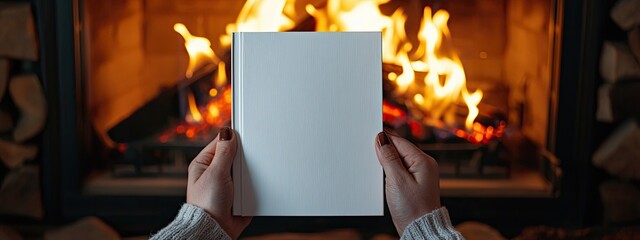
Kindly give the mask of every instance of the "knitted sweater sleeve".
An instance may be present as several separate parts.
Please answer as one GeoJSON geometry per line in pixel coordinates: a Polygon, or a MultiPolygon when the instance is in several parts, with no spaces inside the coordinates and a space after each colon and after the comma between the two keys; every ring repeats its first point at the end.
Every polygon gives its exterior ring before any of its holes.
{"type": "Polygon", "coordinates": [[[171,239],[175,240],[182,239],[206,239],[227,240],[231,239],[223,230],[219,225],[210,215],[200,208],[190,204],[184,204],[175,219],[167,226],[151,237],[152,240],[167,239],[171,239]]]}
{"type": "Polygon", "coordinates": [[[453,240],[464,239],[462,235],[454,229],[449,218],[447,208],[441,207],[415,220],[407,226],[402,235],[400,240],[438,239],[442,239],[453,240]]]}

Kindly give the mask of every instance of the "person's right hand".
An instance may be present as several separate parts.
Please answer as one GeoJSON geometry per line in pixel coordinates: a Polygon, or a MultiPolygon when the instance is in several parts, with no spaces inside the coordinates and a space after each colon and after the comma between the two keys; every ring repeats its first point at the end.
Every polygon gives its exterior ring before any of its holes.
{"type": "Polygon", "coordinates": [[[441,207],[440,201],[438,165],[434,159],[423,152],[406,139],[382,132],[376,136],[376,153],[386,175],[385,182],[385,186],[386,198],[395,227],[401,237],[405,229],[410,223],[428,213],[441,207]]]}
{"type": "Polygon", "coordinates": [[[218,136],[201,151],[193,160],[189,166],[186,202],[201,208],[209,214],[232,239],[237,239],[241,232],[247,227],[251,220],[251,217],[241,217],[232,215],[233,192],[233,185],[231,173],[233,161],[235,157],[237,149],[237,138],[234,133],[234,131],[227,127],[222,127],[218,136]]]}

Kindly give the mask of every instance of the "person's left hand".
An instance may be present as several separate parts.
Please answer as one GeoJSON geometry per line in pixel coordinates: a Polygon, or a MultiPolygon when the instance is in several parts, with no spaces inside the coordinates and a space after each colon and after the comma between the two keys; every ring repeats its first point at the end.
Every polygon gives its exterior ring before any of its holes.
{"type": "Polygon", "coordinates": [[[193,160],[189,166],[188,174],[187,197],[186,203],[194,205],[203,209],[220,224],[221,228],[233,239],[237,239],[241,232],[247,227],[251,220],[251,217],[238,217],[232,215],[233,191],[233,186],[231,174],[231,167],[236,154],[237,144],[234,131],[227,127],[223,127],[220,131],[218,136],[201,151],[193,160]]]}

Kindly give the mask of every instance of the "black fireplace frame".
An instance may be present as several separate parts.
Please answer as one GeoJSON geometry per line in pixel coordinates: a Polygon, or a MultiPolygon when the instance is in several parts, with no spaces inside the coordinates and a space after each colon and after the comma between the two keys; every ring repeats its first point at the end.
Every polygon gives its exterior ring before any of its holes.
{"type": "MultiPolygon", "coordinates": [[[[86,160],[89,156],[86,139],[90,129],[83,121],[84,117],[80,74],[76,66],[78,40],[77,9],[74,0],[30,0],[34,5],[40,43],[40,68],[50,109],[42,154],[42,182],[46,221],[52,224],[60,224],[90,215],[97,216],[125,234],[148,234],[159,229],[173,218],[185,198],[181,197],[104,196],[82,194],[82,171],[89,167],[86,160]]],[[[562,11],[558,13],[562,24],[562,38],[558,72],[560,81],[553,90],[558,92],[556,132],[552,134],[556,157],[560,159],[563,172],[561,191],[557,198],[444,198],[443,202],[450,210],[454,223],[464,220],[476,220],[492,225],[508,236],[519,233],[523,226],[541,224],[563,227],[582,227],[590,224],[598,215],[588,211],[598,205],[593,180],[593,168],[590,162],[593,146],[594,111],[597,76],[596,68],[602,39],[600,35],[602,19],[607,15],[601,2],[596,0],[565,0],[559,1],[562,11]]],[[[273,218],[255,218],[246,234],[255,234],[273,231],[320,231],[326,229],[352,227],[357,229],[390,233],[395,232],[387,211],[385,217],[273,218]]]]}

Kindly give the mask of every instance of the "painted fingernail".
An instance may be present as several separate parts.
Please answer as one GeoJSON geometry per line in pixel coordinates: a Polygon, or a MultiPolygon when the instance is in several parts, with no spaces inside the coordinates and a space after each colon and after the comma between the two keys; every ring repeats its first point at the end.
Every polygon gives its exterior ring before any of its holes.
{"type": "Polygon", "coordinates": [[[386,134],[387,133],[381,132],[377,135],[377,139],[379,146],[383,146],[389,144],[389,140],[386,134]]]}
{"type": "Polygon", "coordinates": [[[220,141],[226,141],[231,139],[231,131],[229,127],[224,127],[220,129],[219,137],[220,141]]]}

